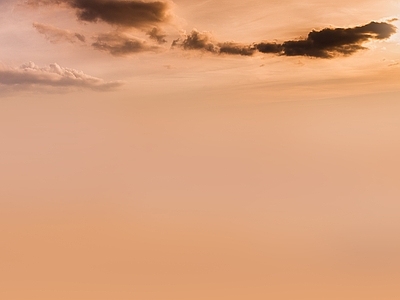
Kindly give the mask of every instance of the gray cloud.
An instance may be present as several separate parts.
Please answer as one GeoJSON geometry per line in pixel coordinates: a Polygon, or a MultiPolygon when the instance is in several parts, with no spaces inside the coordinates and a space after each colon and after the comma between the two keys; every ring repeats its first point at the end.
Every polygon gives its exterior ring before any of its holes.
{"type": "Polygon", "coordinates": [[[139,40],[128,36],[122,33],[115,32],[117,33],[112,33],[100,34],[95,38],[96,40],[92,45],[95,49],[108,52],[115,56],[126,56],[131,54],[143,52],[148,51],[154,51],[158,49],[158,47],[149,45],[144,41],[139,40]]]}
{"type": "Polygon", "coordinates": [[[237,43],[230,42],[226,42],[224,43],[220,43],[218,44],[219,48],[219,53],[223,54],[240,55],[245,56],[249,56],[253,55],[256,50],[256,48],[252,45],[248,45],[237,43]]]}
{"type": "Polygon", "coordinates": [[[107,82],[102,79],[91,76],[77,70],[62,67],[55,63],[45,67],[40,67],[31,62],[29,62],[17,68],[0,67],[0,85],[15,86],[22,86],[26,87],[33,86],[65,87],[87,88],[97,90],[109,90],[120,86],[123,84],[117,81],[107,82]]]}
{"type": "Polygon", "coordinates": [[[391,24],[383,22],[372,22],[368,24],[351,28],[328,28],[318,31],[311,31],[308,35],[307,39],[286,41],[281,44],[273,43],[260,43],[256,45],[257,50],[263,53],[272,53],[289,56],[306,56],[322,58],[331,58],[340,55],[349,55],[366,48],[362,44],[370,40],[381,40],[386,39],[396,32],[396,27],[391,24]]]}
{"type": "Polygon", "coordinates": [[[167,22],[170,18],[169,9],[169,3],[160,1],[148,2],[133,0],[28,0],[28,4],[32,6],[48,5],[53,4],[57,5],[64,4],[76,10],[78,19],[89,22],[103,21],[110,24],[119,26],[140,28],[144,28],[167,22]]]}
{"type": "Polygon", "coordinates": [[[156,41],[160,44],[166,43],[168,41],[164,38],[166,38],[166,34],[159,28],[158,27],[154,27],[154,28],[148,31],[147,30],[147,35],[148,35],[150,39],[152,39],[156,41]]]}
{"type": "Polygon", "coordinates": [[[186,50],[201,50],[217,54],[224,54],[241,55],[248,56],[253,55],[256,49],[251,45],[239,44],[241,43],[228,42],[220,43],[215,41],[210,33],[206,32],[201,32],[194,30],[188,35],[183,38],[173,41],[172,47],[180,47],[186,50]]]}
{"type": "Polygon", "coordinates": [[[213,39],[210,33],[206,32],[200,32],[196,30],[193,30],[190,34],[186,36],[182,39],[181,38],[173,41],[172,45],[173,47],[178,46],[186,50],[203,50],[215,53],[218,53],[218,48],[213,40],[213,39]]]}
{"type": "Polygon", "coordinates": [[[33,23],[33,27],[40,33],[44,35],[46,39],[53,43],[66,42],[72,43],[79,42],[85,42],[85,36],[81,34],[72,32],[71,31],[58,28],[51,25],[44,24],[38,23],[34,22],[36,23],[33,23]]]}
{"type": "Polygon", "coordinates": [[[244,44],[229,42],[222,43],[214,41],[210,33],[194,30],[188,35],[183,38],[176,40],[172,43],[172,47],[178,46],[186,50],[201,50],[217,54],[225,54],[251,56],[257,51],[263,53],[271,53],[279,55],[292,56],[305,56],[321,58],[332,58],[338,55],[349,55],[366,48],[361,44],[371,40],[381,40],[386,39],[396,32],[396,26],[385,22],[371,22],[368,24],[351,28],[328,28],[318,31],[312,30],[306,39],[295,40],[291,40],[280,43],[273,43],[265,42],[249,44],[244,44]]]}

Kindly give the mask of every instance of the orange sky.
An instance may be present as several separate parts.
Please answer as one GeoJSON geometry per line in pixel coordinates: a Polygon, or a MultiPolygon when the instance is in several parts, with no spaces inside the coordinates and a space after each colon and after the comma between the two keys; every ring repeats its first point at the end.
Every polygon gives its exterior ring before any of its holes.
{"type": "Polygon", "coordinates": [[[219,42],[256,43],[305,39],[310,31],[328,28],[354,28],[375,21],[399,26],[399,1],[337,1],[333,4],[319,1],[175,1],[168,4],[169,19],[155,26],[165,35],[166,43],[158,44],[146,34],[147,27],[127,27],[108,23],[102,19],[93,22],[78,20],[77,11],[69,3],[59,6],[37,1],[0,1],[0,241],[0,298],[10,300],[201,300],[205,299],[396,300],[400,298],[400,225],[400,172],[399,33],[392,34],[388,39],[371,39],[361,44],[368,49],[326,58],[255,53],[249,56],[223,54],[170,46],[173,40],[186,38],[194,28],[212,38],[213,46],[219,42]],[[115,55],[104,48],[121,39],[141,40],[140,52],[115,55]],[[96,41],[103,44],[102,50],[93,46],[96,41]]]}

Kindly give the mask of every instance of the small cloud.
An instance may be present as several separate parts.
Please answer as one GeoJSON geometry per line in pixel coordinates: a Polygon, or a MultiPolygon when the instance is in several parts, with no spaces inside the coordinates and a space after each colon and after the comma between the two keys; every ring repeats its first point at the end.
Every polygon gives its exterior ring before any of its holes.
{"type": "Polygon", "coordinates": [[[85,42],[86,39],[84,35],[77,33],[74,34],[76,38],[82,42],[85,42]]]}
{"type": "Polygon", "coordinates": [[[252,45],[249,45],[231,42],[226,42],[222,43],[216,42],[212,36],[210,32],[200,32],[194,29],[190,34],[185,36],[182,38],[173,41],[172,47],[180,47],[186,50],[200,50],[209,52],[217,54],[225,54],[236,55],[249,56],[253,55],[256,50],[252,45]]]}
{"type": "Polygon", "coordinates": [[[393,61],[389,64],[387,65],[390,67],[392,67],[400,64],[398,61],[393,61]]]}
{"type": "Polygon", "coordinates": [[[34,22],[33,26],[39,33],[44,35],[46,39],[50,41],[52,43],[67,42],[72,43],[80,42],[84,43],[85,41],[85,36],[81,34],[72,32],[71,31],[58,28],[51,25],[43,24],[34,22]]]}
{"type": "Polygon", "coordinates": [[[186,50],[202,50],[214,53],[219,53],[219,48],[213,40],[211,33],[207,32],[200,32],[194,29],[190,34],[178,39],[173,41],[172,46],[173,47],[177,46],[182,48],[186,50]]]}
{"type": "Polygon", "coordinates": [[[24,64],[17,68],[0,67],[0,85],[13,86],[22,86],[26,87],[35,86],[62,87],[86,88],[96,90],[109,90],[121,86],[123,82],[117,81],[108,82],[102,79],[88,75],[78,70],[62,67],[55,63],[51,64],[46,67],[40,67],[32,62],[24,64]]]}
{"type": "Polygon", "coordinates": [[[168,41],[164,38],[166,38],[166,34],[160,29],[158,27],[154,27],[153,29],[147,32],[147,35],[152,39],[156,41],[160,44],[166,43],[168,41]]]}
{"type": "Polygon", "coordinates": [[[126,56],[131,54],[143,52],[148,51],[154,51],[159,48],[155,46],[149,45],[144,41],[134,38],[130,37],[125,34],[117,32],[111,33],[101,34],[95,37],[95,41],[92,45],[95,49],[108,52],[115,56],[126,56]]]}
{"type": "Polygon", "coordinates": [[[398,21],[399,19],[395,17],[396,18],[392,18],[386,21],[390,23],[398,21]]]}

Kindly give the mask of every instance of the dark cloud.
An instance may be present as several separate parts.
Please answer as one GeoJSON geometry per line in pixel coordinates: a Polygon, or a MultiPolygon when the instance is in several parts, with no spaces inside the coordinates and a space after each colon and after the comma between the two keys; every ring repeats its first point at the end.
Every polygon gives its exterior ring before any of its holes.
{"type": "Polygon", "coordinates": [[[218,43],[214,41],[210,33],[206,32],[201,32],[194,30],[188,35],[183,38],[175,40],[172,44],[172,47],[180,47],[186,50],[201,50],[213,53],[220,54],[242,55],[247,56],[253,55],[254,51],[256,50],[252,45],[248,45],[231,42],[218,43]]]}
{"type": "Polygon", "coordinates": [[[230,42],[227,42],[218,44],[220,48],[219,53],[236,55],[249,56],[253,55],[256,50],[256,48],[252,45],[245,45],[237,43],[230,42]]]}
{"type": "Polygon", "coordinates": [[[190,34],[186,36],[182,39],[178,39],[174,41],[173,41],[172,45],[173,47],[178,46],[186,50],[204,50],[209,52],[218,53],[219,49],[216,44],[212,41],[212,37],[210,33],[206,32],[200,32],[196,30],[193,30],[190,34]]]}
{"type": "Polygon", "coordinates": [[[362,44],[371,40],[381,40],[386,39],[396,32],[396,26],[385,22],[372,22],[363,26],[359,26],[351,28],[328,28],[318,31],[312,30],[306,39],[298,40],[291,40],[280,43],[275,43],[264,42],[256,44],[243,44],[230,42],[220,43],[214,41],[210,33],[194,30],[188,35],[183,38],[173,41],[172,46],[178,46],[186,50],[201,50],[218,54],[225,54],[251,56],[257,51],[263,53],[271,53],[279,55],[292,56],[305,56],[323,58],[331,58],[340,55],[349,55],[366,48],[362,44]]]}
{"type": "Polygon", "coordinates": [[[70,5],[78,10],[78,18],[85,21],[93,22],[101,20],[111,24],[133,27],[142,27],[165,22],[168,18],[168,7],[167,3],[158,1],[156,2],[128,1],[95,0],[90,1],[84,0],[75,0],[70,1],[70,5]]]}
{"type": "Polygon", "coordinates": [[[28,2],[31,6],[54,4],[65,4],[77,10],[78,19],[85,21],[92,22],[103,21],[113,25],[140,28],[148,27],[167,22],[169,19],[169,4],[166,2],[157,1],[149,2],[130,0],[29,0],[28,2]]]}
{"type": "Polygon", "coordinates": [[[66,42],[74,43],[77,42],[85,42],[85,36],[81,35],[82,34],[72,32],[68,30],[61,29],[50,25],[38,23],[33,23],[33,27],[40,33],[44,35],[46,39],[53,43],[66,42]]]}
{"type": "Polygon", "coordinates": [[[112,33],[102,34],[96,37],[96,41],[92,45],[95,49],[108,52],[115,56],[125,56],[136,53],[148,51],[154,51],[159,48],[154,46],[149,45],[145,42],[137,39],[132,38],[122,33],[116,33],[112,33]]]}
{"type": "Polygon", "coordinates": [[[153,29],[147,32],[147,35],[152,39],[156,41],[160,44],[166,43],[167,42],[166,38],[166,34],[159,28],[155,27],[153,29]]]}
{"type": "Polygon", "coordinates": [[[109,90],[121,86],[122,82],[107,82],[102,79],[91,76],[86,74],[81,71],[69,68],[62,67],[55,63],[51,64],[47,67],[40,67],[31,62],[24,64],[18,68],[10,68],[4,67],[0,68],[0,85],[15,86],[23,87],[36,86],[63,87],[87,88],[97,90],[109,90]]]}
{"type": "Polygon", "coordinates": [[[260,43],[256,45],[257,50],[263,53],[272,53],[289,56],[306,56],[322,58],[331,58],[340,55],[349,55],[366,48],[361,45],[370,40],[379,40],[386,39],[396,32],[396,27],[391,24],[383,22],[372,22],[363,26],[359,26],[351,28],[328,28],[318,31],[313,31],[309,33],[307,39],[286,41],[281,44],[273,43],[260,43]]]}
{"type": "Polygon", "coordinates": [[[261,43],[256,45],[257,50],[263,53],[280,53],[283,51],[283,47],[281,44],[275,43],[261,43]]]}

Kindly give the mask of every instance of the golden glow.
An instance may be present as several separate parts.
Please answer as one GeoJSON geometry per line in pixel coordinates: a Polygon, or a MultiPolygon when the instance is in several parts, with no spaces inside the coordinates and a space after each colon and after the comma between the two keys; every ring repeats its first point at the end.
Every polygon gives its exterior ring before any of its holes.
{"type": "MultiPolygon", "coordinates": [[[[165,27],[169,43],[158,46],[167,48],[121,57],[93,49],[93,35],[122,29],[100,21],[96,23],[77,21],[76,11],[60,6],[32,8],[6,1],[0,2],[0,73],[2,82],[13,82],[19,75],[25,82],[0,85],[0,300],[165,300],[400,300],[400,184],[400,101],[399,32],[388,40],[368,43],[367,48],[352,55],[326,59],[257,54],[252,57],[232,56],[170,49],[170,43],[179,36],[179,30],[210,30],[217,40],[243,42],[296,39],[315,28],[357,26],[375,20],[388,20],[399,7],[397,1],[349,0],[328,1],[222,0],[218,1],[176,0],[172,10],[178,17],[165,27]],[[33,21],[42,24],[41,29],[51,29],[50,41],[32,26],[33,21]],[[84,43],[75,33],[86,36],[84,43]]],[[[140,28],[132,33],[149,40],[144,29],[140,28]]]]}

